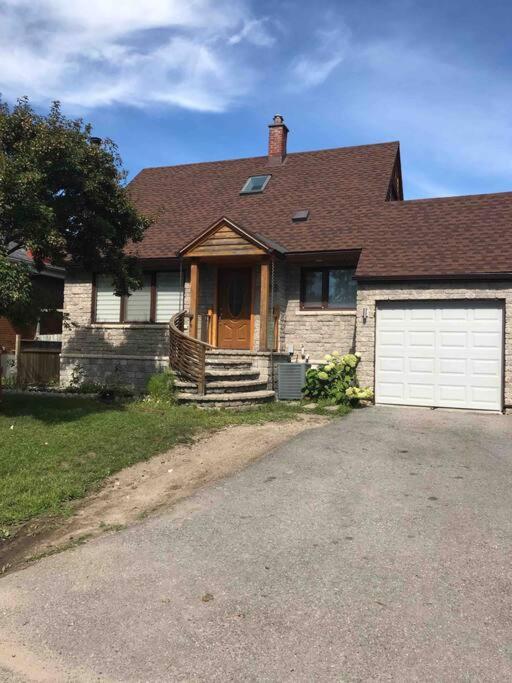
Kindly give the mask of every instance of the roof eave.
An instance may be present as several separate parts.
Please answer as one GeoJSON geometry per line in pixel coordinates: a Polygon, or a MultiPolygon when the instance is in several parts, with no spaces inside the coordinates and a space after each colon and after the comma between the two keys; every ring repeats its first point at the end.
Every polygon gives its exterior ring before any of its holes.
{"type": "Polygon", "coordinates": [[[381,275],[369,275],[367,274],[361,275],[356,272],[354,278],[360,283],[397,282],[437,281],[456,280],[484,280],[512,280],[512,272],[478,272],[456,273],[433,274],[423,273],[413,274],[409,273],[405,274],[381,275]]]}

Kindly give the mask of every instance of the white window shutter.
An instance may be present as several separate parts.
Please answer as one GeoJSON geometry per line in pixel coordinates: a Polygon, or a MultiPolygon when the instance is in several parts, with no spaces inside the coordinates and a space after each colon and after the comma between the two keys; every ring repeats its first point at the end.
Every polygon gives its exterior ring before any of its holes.
{"type": "Polygon", "coordinates": [[[169,322],[170,318],[180,310],[180,279],[179,272],[175,271],[173,272],[165,272],[157,273],[156,278],[156,322],[161,323],[169,322]]]}
{"type": "Polygon", "coordinates": [[[114,294],[112,281],[112,277],[108,275],[98,275],[96,278],[96,322],[120,322],[121,299],[114,294]]]}
{"type": "Polygon", "coordinates": [[[143,278],[143,288],[133,291],[130,296],[126,298],[126,312],[125,316],[127,322],[147,322],[150,320],[151,310],[151,276],[147,273],[143,278]]]}

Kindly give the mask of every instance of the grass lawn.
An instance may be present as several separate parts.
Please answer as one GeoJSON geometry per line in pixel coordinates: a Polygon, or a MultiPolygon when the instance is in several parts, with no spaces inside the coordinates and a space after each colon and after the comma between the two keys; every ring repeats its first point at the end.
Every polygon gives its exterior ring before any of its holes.
{"type": "Polygon", "coordinates": [[[214,430],[228,425],[261,423],[268,421],[291,419],[303,410],[300,406],[283,403],[275,403],[245,411],[205,411],[190,407],[173,406],[164,408],[141,402],[107,405],[95,400],[75,398],[45,397],[6,394],[0,403],[0,538],[9,534],[8,528],[40,515],[65,513],[69,508],[69,502],[82,497],[106,477],[125,467],[166,450],[179,442],[186,442],[200,430],[214,430]]]}

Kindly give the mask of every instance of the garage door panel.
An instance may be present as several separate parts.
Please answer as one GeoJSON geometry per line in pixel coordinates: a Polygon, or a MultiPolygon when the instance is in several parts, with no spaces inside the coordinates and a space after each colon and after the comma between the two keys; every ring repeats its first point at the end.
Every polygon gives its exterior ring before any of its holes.
{"type": "Polygon", "coordinates": [[[471,365],[472,374],[476,377],[483,376],[495,378],[499,378],[501,370],[501,364],[499,359],[473,359],[471,365]]]}
{"type": "Polygon", "coordinates": [[[384,324],[387,321],[404,320],[406,314],[405,310],[401,307],[393,307],[389,306],[382,309],[382,315],[381,320],[384,324]]]}
{"type": "Polygon", "coordinates": [[[400,331],[388,330],[383,329],[381,333],[381,343],[380,341],[382,347],[396,347],[403,346],[405,339],[405,332],[400,331]]]}
{"type": "Polygon", "coordinates": [[[475,321],[495,321],[501,327],[502,315],[502,310],[499,306],[492,308],[490,307],[478,306],[473,309],[473,316],[472,316],[475,321]]]}
{"type": "Polygon", "coordinates": [[[437,309],[439,313],[438,314],[439,319],[445,323],[453,321],[458,324],[462,320],[468,320],[468,310],[464,307],[457,307],[453,306],[453,307],[437,309]]]}
{"type": "Polygon", "coordinates": [[[433,349],[435,345],[435,336],[433,332],[429,331],[410,331],[407,337],[408,344],[412,347],[418,347],[422,348],[433,349]]]}
{"type": "Polygon", "coordinates": [[[404,385],[400,382],[391,382],[383,381],[381,384],[380,390],[382,397],[387,399],[389,401],[398,399],[403,400],[404,396],[404,385]]]}
{"type": "Polygon", "coordinates": [[[503,338],[502,334],[503,308],[495,302],[468,301],[463,303],[410,301],[392,305],[389,309],[382,303],[377,310],[376,381],[376,402],[401,404],[500,410],[502,401],[503,338]]]}
{"type": "Polygon", "coordinates": [[[416,400],[426,400],[430,402],[434,400],[435,392],[434,386],[430,383],[408,383],[408,394],[411,399],[416,400]]]}
{"type": "Polygon", "coordinates": [[[408,311],[409,315],[408,316],[411,320],[416,321],[431,321],[435,319],[435,311],[429,307],[419,307],[417,308],[411,309],[408,311]]]}
{"type": "Polygon", "coordinates": [[[426,373],[433,374],[435,370],[435,361],[434,357],[428,358],[422,357],[409,357],[407,360],[407,369],[409,373],[426,373]]]}
{"type": "Polygon", "coordinates": [[[472,346],[476,348],[480,348],[491,349],[495,350],[501,347],[501,333],[497,332],[485,332],[473,332],[472,337],[472,346]]]}
{"type": "Polygon", "coordinates": [[[473,403],[477,403],[489,405],[494,405],[499,399],[499,391],[494,387],[471,387],[471,399],[473,403]]]}
{"type": "Polygon", "coordinates": [[[439,384],[439,401],[445,404],[450,403],[465,404],[467,401],[467,388],[465,384],[457,386],[450,384],[439,384]]]}
{"type": "Polygon", "coordinates": [[[380,370],[384,372],[398,372],[403,373],[404,369],[405,360],[403,356],[401,357],[390,357],[386,356],[378,359],[378,365],[380,370]]]}
{"type": "Polygon", "coordinates": [[[441,358],[439,361],[439,372],[440,376],[448,375],[455,376],[453,375],[465,377],[468,371],[468,362],[466,358],[441,358]]]}

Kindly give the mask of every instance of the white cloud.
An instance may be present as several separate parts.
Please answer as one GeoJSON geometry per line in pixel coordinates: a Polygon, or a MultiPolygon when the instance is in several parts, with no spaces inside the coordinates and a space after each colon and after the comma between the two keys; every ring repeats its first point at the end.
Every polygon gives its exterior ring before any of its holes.
{"type": "Polygon", "coordinates": [[[141,106],[151,103],[162,103],[202,111],[222,111],[249,89],[255,75],[249,64],[244,64],[241,49],[244,43],[259,46],[272,45],[273,38],[266,21],[254,17],[245,1],[218,0],[75,0],[5,0],[0,6],[0,91],[10,99],[27,93],[36,103],[59,99],[71,107],[84,108],[121,102],[141,106]]]}
{"type": "Polygon", "coordinates": [[[291,89],[298,90],[317,86],[326,81],[336,67],[344,60],[350,38],[349,33],[345,26],[339,24],[338,27],[326,30],[322,29],[315,31],[312,50],[295,58],[290,66],[291,89]]]}
{"type": "Polygon", "coordinates": [[[254,19],[245,22],[241,30],[237,33],[231,36],[227,42],[231,45],[235,45],[245,40],[257,46],[264,47],[269,47],[275,43],[275,37],[269,32],[268,27],[269,21],[267,17],[262,19],[254,19]]]}

